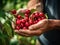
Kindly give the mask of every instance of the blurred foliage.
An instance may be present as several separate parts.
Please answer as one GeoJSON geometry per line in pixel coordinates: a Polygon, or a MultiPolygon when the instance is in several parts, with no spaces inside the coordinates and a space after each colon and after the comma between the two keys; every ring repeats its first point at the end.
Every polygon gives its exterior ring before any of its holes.
{"type": "Polygon", "coordinates": [[[16,9],[17,10],[21,8],[26,8],[27,4],[27,2],[30,0],[0,0],[0,45],[35,45],[36,38],[34,37],[23,37],[15,34],[11,25],[11,19],[13,19],[13,15],[12,17],[11,14],[7,13],[9,11],[13,9],[16,9]],[[9,20],[9,18],[10,18],[10,19],[9,20]]]}
{"type": "Polygon", "coordinates": [[[0,4],[0,9],[3,9],[7,11],[8,10],[17,9],[21,8],[25,8],[27,4],[27,2],[30,0],[0,0],[1,1],[0,4]]]}

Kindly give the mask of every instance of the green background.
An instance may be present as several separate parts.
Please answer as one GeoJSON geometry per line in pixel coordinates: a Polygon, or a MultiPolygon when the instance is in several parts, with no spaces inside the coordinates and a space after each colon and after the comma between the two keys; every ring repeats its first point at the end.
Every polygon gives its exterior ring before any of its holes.
{"type": "Polygon", "coordinates": [[[23,8],[23,9],[27,7],[27,4],[29,0],[0,0],[0,45],[35,45],[36,41],[36,37],[24,37],[20,36],[15,33],[14,33],[13,29],[11,25],[11,21],[13,18],[13,16],[7,12],[9,12],[9,11],[14,9],[19,10],[17,9],[23,8]]]}

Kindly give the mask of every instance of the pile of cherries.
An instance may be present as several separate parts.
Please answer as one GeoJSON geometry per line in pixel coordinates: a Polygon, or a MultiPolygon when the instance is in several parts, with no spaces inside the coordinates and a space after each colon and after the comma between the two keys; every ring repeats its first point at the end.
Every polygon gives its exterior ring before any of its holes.
{"type": "MultiPolygon", "coordinates": [[[[15,21],[16,24],[15,29],[19,30],[20,29],[25,29],[23,30],[28,29],[28,27],[39,22],[40,21],[44,19],[46,19],[46,17],[43,12],[36,12],[31,14],[31,10],[25,9],[27,10],[20,11],[24,13],[24,17],[23,17],[19,14],[16,15],[16,23],[15,21]]],[[[13,10],[12,13],[15,14],[16,14],[16,10],[13,10]]]]}

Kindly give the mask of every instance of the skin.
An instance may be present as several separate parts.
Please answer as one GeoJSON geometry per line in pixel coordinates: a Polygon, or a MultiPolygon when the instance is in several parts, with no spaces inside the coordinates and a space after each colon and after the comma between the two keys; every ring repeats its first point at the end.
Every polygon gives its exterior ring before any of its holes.
{"type": "MultiPolygon", "coordinates": [[[[45,19],[37,23],[38,23],[30,26],[29,29],[26,30],[15,30],[16,33],[22,36],[40,36],[43,33],[54,29],[60,30],[60,20],[54,20],[54,19],[52,20],[52,19],[45,19]]],[[[42,2],[40,3],[38,2],[37,4],[35,0],[30,0],[30,2],[29,1],[27,6],[28,6],[28,9],[37,9],[38,12],[42,12],[43,11],[43,8],[42,8],[43,6],[42,6],[42,2]],[[35,4],[32,4],[33,1],[34,1],[35,4]],[[34,5],[34,6],[31,6],[30,4],[34,5]],[[37,5],[39,8],[37,8],[37,5]],[[39,9],[40,8],[40,9],[39,9]]]]}
{"type": "Polygon", "coordinates": [[[60,21],[60,20],[55,20],[49,19],[45,19],[41,21],[36,24],[30,26],[29,29],[25,30],[15,30],[16,33],[22,36],[39,36],[43,33],[54,29],[60,29],[60,23],[59,25],[60,21]]]}
{"type": "Polygon", "coordinates": [[[30,0],[27,5],[27,9],[31,9],[29,10],[34,9],[35,9],[40,12],[43,11],[43,5],[42,0],[30,0]]]}

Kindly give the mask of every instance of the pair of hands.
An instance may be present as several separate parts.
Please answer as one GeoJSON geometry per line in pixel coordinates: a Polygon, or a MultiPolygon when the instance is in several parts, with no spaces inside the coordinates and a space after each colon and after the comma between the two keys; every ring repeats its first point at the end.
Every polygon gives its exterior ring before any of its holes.
{"type": "MultiPolygon", "coordinates": [[[[50,28],[50,24],[48,20],[49,19],[45,19],[41,21],[36,24],[31,25],[29,28],[30,29],[25,30],[21,29],[23,30],[15,30],[16,33],[22,36],[38,36],[47,31],[52,28],[50,28]]],[[[43,10],[43,6],[42,2],[37,3],[35,0],[32,0],[28,2],[27,8],[31,10],[32,9],[37,9],[37,11],[42,11],[43,10]],[[33,2],[35,3],[32,3],[33,2]],[[32,5],[33,5],[33,6],[32,7],[32,5]]],[[[17,12],[17,15],[20,11],[19,9],[17,12]]],[[[22,10],[22,12],[23,12],[23,11],[22,10]]],[[[13,27],[14,27],[14,26],[13,25],[13,27]]]]}
{"type": "MultiPolygon", "coordinates": [[[[54,22],[52,20],[46,19],[44,19],[42,20],[36,24],[34,24],[28,27],[30,28],[26,30],[21,29],[19,30],[14,30],[16,33],[22,36],[38,36],[45,32],[53,29],[54,28],[54,24],[53,26],[54,22]],[[52,22],[53,22],[53,23],[52,24],[52,22]]],[[[14,28],[15,27],[13,23],[12,24],[13,30],[14,28]]],[[[19,13],[21,11],[19,10],[16,12],[19,13]]]]}
{"type": "Polygon", "coordinates": [[[45,32],[50,30],[53,29],[53,26],[51,22],[47,19],[44,19],[42,20],[36,24],[31,25],[29,28],[30,29],[25,30],[21,29],[23,30],[15,30],[16,33],[22,36],[38,36],[45,32]]]}

